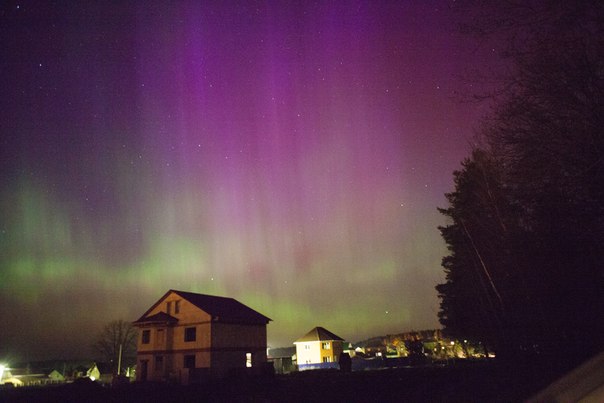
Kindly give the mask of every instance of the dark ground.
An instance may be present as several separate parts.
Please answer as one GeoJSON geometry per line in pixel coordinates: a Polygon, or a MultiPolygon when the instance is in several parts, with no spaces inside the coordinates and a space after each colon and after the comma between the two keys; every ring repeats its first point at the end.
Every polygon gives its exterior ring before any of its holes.
{"type": "Polygon", "coordinates": [[[494,362],[477,362],[473,363],[460,363],[443,367],[403,368],[343,373],[335,370],[311,371],[268,377],[243,377],[211,381],[196,385],[182,386],[149,383],[141,384],[136,383],[117,388],[105,388],[91,382],[86,382],[39,388],[24,388],[4,389],[0,391],[0,401],[21,402],[195,402],[203,401],[220,402],[425,402],[516,402],[525,400],[555,379],[557,375],[545,366],[519,365],[514,367],[499,365],[494,362]]]}

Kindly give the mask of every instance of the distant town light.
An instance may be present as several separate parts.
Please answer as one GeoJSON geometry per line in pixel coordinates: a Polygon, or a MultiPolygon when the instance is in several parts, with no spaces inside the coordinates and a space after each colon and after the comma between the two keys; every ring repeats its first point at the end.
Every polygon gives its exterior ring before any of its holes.
{"type": "Polygon", "coordinates": [[[3,364],[0,364],[0,383],[2,383],[2,380],[4,371],[9,369],[7,365],[3,364]]]}

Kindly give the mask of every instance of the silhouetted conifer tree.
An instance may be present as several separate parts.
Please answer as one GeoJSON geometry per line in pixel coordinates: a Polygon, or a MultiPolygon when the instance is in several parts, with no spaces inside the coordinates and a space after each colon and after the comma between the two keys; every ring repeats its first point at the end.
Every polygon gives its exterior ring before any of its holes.
{"type": "Polygon", "coordinates": [[[499,36],[511,65],[507,75],[501,78],[500,91],[496,94],[494,112],[484,120],[481,132],[485,145],[464,162],[461,171],[455,173],[455,190],[447,196],[449,207],[440,210],[451,222],[440,230],[451,252],[442,260],[447,282],[437,286],[441,302],[440,320],[448,331],[459,336],[480,338],[500,351],[514,353],[565,354],[580,360],[600,350],[602,330],[604,275],[602,268],[604,235],[604,7],[598,2],[567,2],[542,0],[516,3],[462,1],[462,9],[468,12],[464,26],[472,33],[499,36]]]}

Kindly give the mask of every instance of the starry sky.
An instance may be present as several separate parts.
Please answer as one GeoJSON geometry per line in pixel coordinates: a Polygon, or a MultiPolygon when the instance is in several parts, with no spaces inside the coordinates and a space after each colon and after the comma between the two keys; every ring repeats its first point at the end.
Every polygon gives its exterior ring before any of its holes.
{"type": "Polygon", "coordinates": [[[170,288],[236,298],[274,320],[268,326],[268,346],[286,346],[315,326],[322,326],[352,342],[376,335],[438,327],[438,301],[434,286],[445,278],[439,261],[447,252],[436,226],[446,223],[435,208],[445,205],[444,193],[453,190],[452,173],[468,153],[478,119],[488,108],[483,104],[459,102],[477,84],[463,78],[476,67],[496,63],[495,53],[457,35],[447,1],[345,2],[197,2],[134,1],[46,2],[3,2],[0,11],[0,326],[0,358],[31,359],[89,357],[92,340],[106,322],[118,319],[135,320],[170,288]]]}

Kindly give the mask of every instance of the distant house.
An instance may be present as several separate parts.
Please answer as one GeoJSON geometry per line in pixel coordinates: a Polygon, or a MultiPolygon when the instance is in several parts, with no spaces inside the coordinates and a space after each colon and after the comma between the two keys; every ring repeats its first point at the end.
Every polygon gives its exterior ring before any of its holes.
{"type": "Polygon", "coordinates": [[[381,357],[382,356],[386,356],[387,352],[387,347],[382,338],[373,338],[368,340],[367,340],[364,346],[364,354],[371,356],[381,357]]]}
{"type": "Polygon", "coordinates": [[[9,384],[13,386],[32,386],[43,385],[49,382],[48,378],[44,371],[37,368],[32,369],[28,364],[26,367],[16,368],[4,368],[0,381],[0,385],[5,384],[9,384]]]}
{"type": "Polygon", "coordinates": [[[98,363],[94,362],[86,371],[86,377],[90,378],[92,381],[96,381],[100,383],[106,384],[110,384],[113,379],[113,374],[111,369],[109,365],[104,363],[98,363]]]}
{"type": "Polygon", "coordinates": [[[0,367],[0,385],[23,386],[24,386],[24,382],[12,373],[13,371],[12,369],[4,368],[3,365],[1,369],[0,367]]]}
{"type": "Polygon", "coordinates": [[[317,369],[326,368],[339,368],[338,362],[340,355],[343,351],[343,339],[327,330],[321,327],[316,327],[294,342],[296,348],[297,362],[299,370],[317,369]]]}
{"type": "Polygon", "coordinates": [[[137,345],[137,381],[173,380],[182,383],[187,383],[199,378],[202,374],[223,375],[232,370],[263,366],[266,361],[267,333],[266,325],[272,320],[234,299],[174,290],[170,290],[155,303],[137,320],[133,324],[141,330],[137,345]]]}
{"type": "Polygon", "coordinates": [[[48,374],[48,378],[51,383],[61,383],[65,382],[65,377],[60,372],[55,369],[54,369],[48,374]]]}

